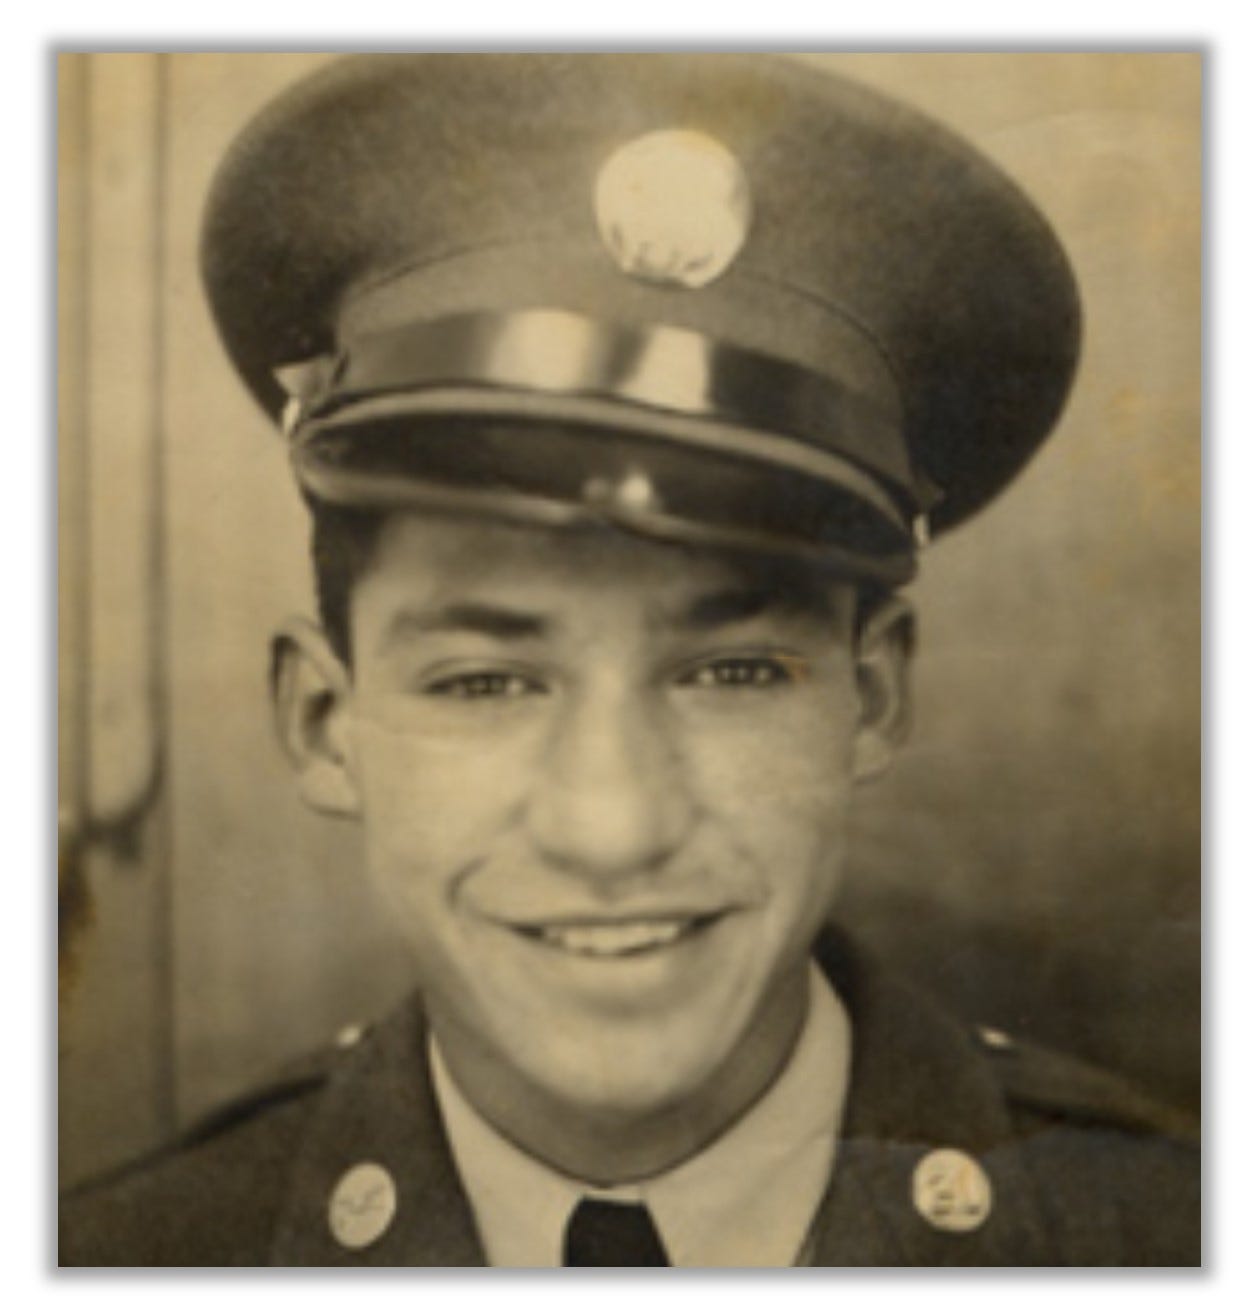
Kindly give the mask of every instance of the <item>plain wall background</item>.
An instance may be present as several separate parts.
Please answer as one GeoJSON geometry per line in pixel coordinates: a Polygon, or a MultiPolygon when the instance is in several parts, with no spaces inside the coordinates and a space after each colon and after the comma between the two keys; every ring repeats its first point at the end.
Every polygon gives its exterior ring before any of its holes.
{"type": "MultiPolygon", "coordinates": [[[[1038,202],[1061,234],[1080,279],[1086,315],[1083,364],[1059,432],[1011,490],[978,520],[928,549],[913,595],[921,617],[914,740],[894,771],[860,797],[842,918],[897,966],[974,1018],[1090,1056],[1189,1106],[1199,1101],[1199,363],[1199,58],[1191,55],[812,55],[941,117],[997,160],[1038,202]]],[[[384,1005],[405,986],[405,963],[365,897],[355,832],[302,809],[271,736],[265,688],[267,634],[280,617],[310,608],[304,519],[279,442],[228,371],[201,300],[196,269],[196,228],[210,174],[233,133],[272,94],[324,55],[91,56],[64,70],[84,113],[66,116],[63,141],[63,281],[91,292],[62,306],[62,795],[101,791],[76,768],[104,738],[109,705],[71,678],[118,638],[119,605],[78,605],[108,594],[128,526],[143,525],[157,564],[134,587],[157,590],[157,621],[133,640],[152,670],[164,760],[163,789],[135,844],[88,856],[95,912],[62,1013],[62,1180],[100,1169],[384,1005]],[[159,517],[119,482],[113,456],[146,434],[159,517]],[[133,205],[145,222],[98,222],[133,205]],[[121,85],[147,89],[111,114],[121,85]],[[141,435],[128,419],[127,396],[146,414],[141,435]],[[143,177],[133,178],[137,150],[149,152],[143,177]]]]}

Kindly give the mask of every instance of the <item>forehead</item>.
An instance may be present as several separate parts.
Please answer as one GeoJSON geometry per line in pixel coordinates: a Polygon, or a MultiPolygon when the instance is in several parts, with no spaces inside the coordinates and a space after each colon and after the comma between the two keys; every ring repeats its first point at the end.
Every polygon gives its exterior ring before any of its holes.
{"type": "Polygon", "coordinates": [[[743,593],[758,597],[761,608],[808,612],[833,620],[846,614],[855,586],[797,563],[661,542],[612,528],[556,529],[420,514],[390,514],[380,527],[375,550],[356,591],[355,608],[384,613],[395,607],[471,598],[522,603],[554,613],[593,607],[637,605],[659,615],[677,614],[704,598],[743,593]]]}

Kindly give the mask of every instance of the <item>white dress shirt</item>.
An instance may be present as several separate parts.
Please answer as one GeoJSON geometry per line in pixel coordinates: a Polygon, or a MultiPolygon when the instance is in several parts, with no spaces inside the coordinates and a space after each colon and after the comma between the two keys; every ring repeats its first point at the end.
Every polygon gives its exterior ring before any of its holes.
{"type": "Polygon", "coordinates": [[[490,1126],[460,1093],[434,1041],[432,1059],[435,1088],[459,1173],[469,1198],[489,1264],[497,1268],[561,1267],[563,1238],[568,1219],[583,1196],[647,1204],[673,1267],[788,1267],[805,1260],[811,1226],[833,1170],[849,1075],[852,1030],[846,1010],[814,963],[809,974],[808,1014],[792,1055],[774,1084],[729,1130],[699,1154],[656,1177],[617,1187],[595,1187],[567,1177],[523,1152],[490,1126]]]}

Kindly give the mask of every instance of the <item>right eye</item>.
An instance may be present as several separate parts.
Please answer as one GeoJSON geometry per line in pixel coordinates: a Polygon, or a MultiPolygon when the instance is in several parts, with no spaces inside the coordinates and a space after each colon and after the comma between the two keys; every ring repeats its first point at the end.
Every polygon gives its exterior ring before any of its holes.
{"type": "Polygon", "coordinates": [[[512,699],[546,693],[545,686],[538,681],[517,672],[494,670],[477,670],[444,677],[427,684],[423,690],[424,696],[464,700],[512,699]]]}

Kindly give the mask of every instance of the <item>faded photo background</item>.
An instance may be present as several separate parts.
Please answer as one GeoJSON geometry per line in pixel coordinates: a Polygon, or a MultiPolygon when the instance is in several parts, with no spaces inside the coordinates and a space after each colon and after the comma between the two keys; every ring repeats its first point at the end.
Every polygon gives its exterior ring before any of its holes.
{"type": "MultiPolygon", "coordinates": [[[[1017,483],[984,515],[927,550],[913,595],[920,617],[914,737],[892,772],[858,798],[854,849],[838,916],[887,960],[969,1017],[1076,1053],[1128,1074],[1185,1109],[1199,1107],[1200,909],[1200,59],[1192,54],[806,55],[905,99],[960,131],[1016,178],[1056,226],[1080,279],[1086,321],[1081,372],[1058,432],[1017,483]]],[[[406,964],[366,898],[355,831],[305,811],[273,742],[266,691],[267,638],[279,619],[311,609],[304,517],[280,441],[238,385],[218,347],[199,287],[195,250],[207,183],[230,138],[275,91],[329,57],[321,55],[63,55],[59,61],[60,716],[61,894],[67,949],[60,995],[60,1165],[63,1186],[112,1166],[388,1004],[406,985],[406,964]]]]}

